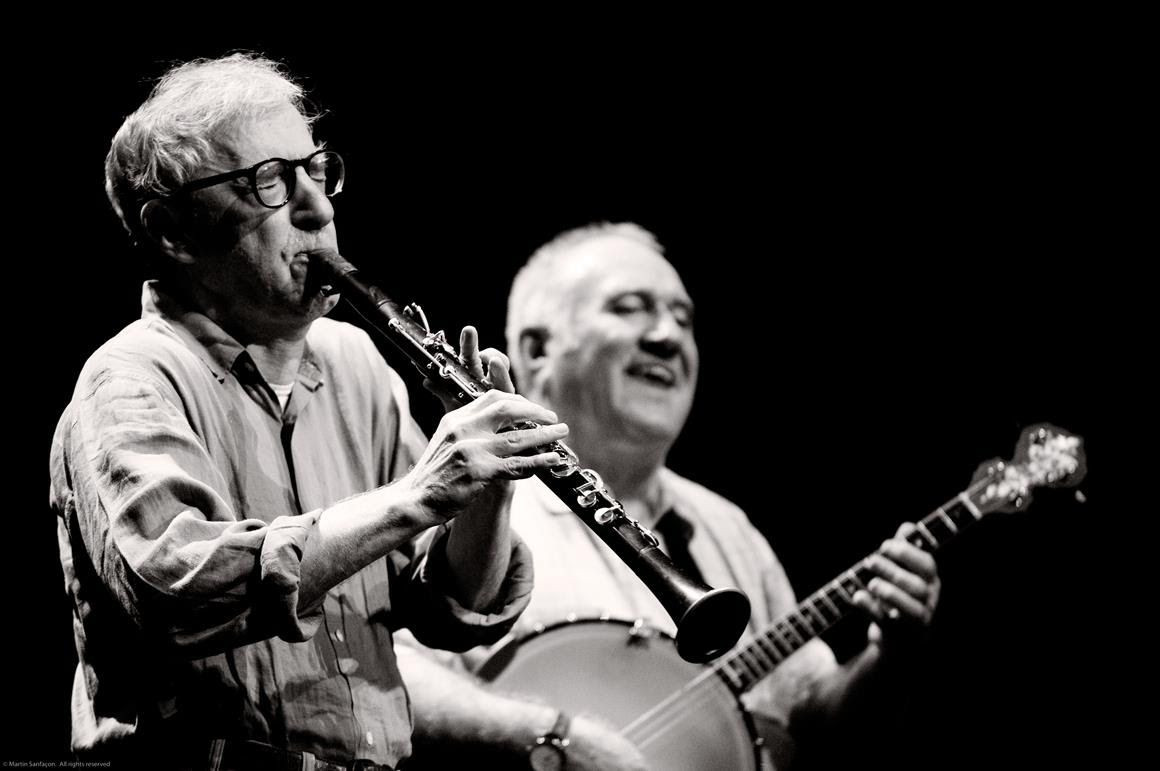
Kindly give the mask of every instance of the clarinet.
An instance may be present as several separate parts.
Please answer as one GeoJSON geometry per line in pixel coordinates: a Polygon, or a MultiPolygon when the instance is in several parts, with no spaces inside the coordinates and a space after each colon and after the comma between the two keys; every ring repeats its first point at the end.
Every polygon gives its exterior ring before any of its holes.
{"type": "MultiPolygon", "coordinates": [[[[706,663],[730,649],[742,635],[750,616],[750,602],[744,593],[731,587],[713,589],[676,566],[660,548],[656,536],[627,515],[622,504],[613,497],[596,471],[583,467],[574,452],[556,440],[535,452],[556,452],[561,458],[560,465],[536,471],[536,476],[610,548],[652,592],[676,624],[676,648],[681,658],[694,663],[706,663]]],[[[377,287],[362,280],[357,269],[331,248],[309,253],[312,268],[316,269],[318,289],[325,294],[339,293],[358,314],[402,351],[440,393],[462,406],[482,396],[491,386],[475,376],[466,368],[442,331],[432,332],[421,307],[413,303],[402,309],[377,287]]],[[[535,428],[538,424],[526,420],[515,428],[535,428]]]]}

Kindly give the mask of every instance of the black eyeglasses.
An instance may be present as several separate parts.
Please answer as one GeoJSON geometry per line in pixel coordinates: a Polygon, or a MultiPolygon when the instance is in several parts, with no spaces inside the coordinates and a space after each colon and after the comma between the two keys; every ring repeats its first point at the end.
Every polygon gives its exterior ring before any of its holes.
{"type": "Polygon", "coordinates": [[[180,188],[175,194],[183,194],[240,178],[246,178],[255,199],[265,207],[276,209],[286,204],[294,195],[296,184],[296,169],[304,166],[309,177],[320,184],[326,196],[331,197],[342,191],[345,171],[343,161],[338,153],[327,150],[318,150],[305,158],[297,160],[277,158],[267,159],[247,168],[215,175],[188,183],[180,188]]]}

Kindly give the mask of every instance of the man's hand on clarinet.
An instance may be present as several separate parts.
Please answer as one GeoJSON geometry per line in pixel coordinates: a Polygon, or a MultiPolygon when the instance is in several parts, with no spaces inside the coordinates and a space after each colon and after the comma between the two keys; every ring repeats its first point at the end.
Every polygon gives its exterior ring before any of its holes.
{"type": "Polygon", "coordinates": [[[421,505],[432,514],[435,522],[446,521],[488,493],[502,495],[505,482],[531,476],[535,471],[557,465],[561,459],[556,452],[543,452],[526,455],[520,453],[563,439],[569,431],[555,413],[514,394],[506,357],[492,348],[479,352],[475,330],[469,326],[462,332],[463,362],[478,378],[486,366],[489,380],[495,387],[473,401],[444,415],[425,452],[405,479],[418,494],[421,505]],[[535,428],[511,429],[526,420],[542,424],[535,428]]]}
{"type": "MultiPolygon", "coordinates": [[[[461,330],[459,360],[472,376],[493,389],[515,394],[515,388],[510,375],[510,362],[506,355],[495,348],[479,349],[478,331],[472,326],[466,326],[461,330]]],[[[450,412],[461,406],[447,394],[441,390],[432,378],[426,378],[422,384],[439,398],[446,412],[450,412]]]]}

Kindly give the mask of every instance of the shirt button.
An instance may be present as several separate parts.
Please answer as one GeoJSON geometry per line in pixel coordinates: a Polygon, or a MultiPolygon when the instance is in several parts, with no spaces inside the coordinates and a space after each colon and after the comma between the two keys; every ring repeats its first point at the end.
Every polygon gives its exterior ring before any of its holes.
{"type": "Polygon", "coordinates": [[[344,637],[342,630],[338,630],[334,632],[335,639],[339,642],[344,642],[344,637]]]}
{"type": "Polygon", "coordinates": [[[374,738],[372,732],[368,731],[366,735],[367,744],[370,746],[374,746],[374,738]]]}

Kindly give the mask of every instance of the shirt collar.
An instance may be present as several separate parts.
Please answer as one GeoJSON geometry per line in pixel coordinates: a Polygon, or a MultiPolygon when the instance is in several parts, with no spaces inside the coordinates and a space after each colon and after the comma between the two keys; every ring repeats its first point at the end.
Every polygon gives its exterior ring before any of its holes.
{"type": "Polygon", "coordinates": [[[666,467],[662,467],[659,471],[656,478],[656,489],[654,503],[654,510],[660,512],[660,517],[666,517],[671,516],[679,518],[683,523],[682,528],[686,534],[687,538],[691,539],[696,529],[696,517],[694,511],[687,501],[675,492],[674,482],[677,476],[666,467]]]}
{"type": "MultiPolygon", "coordinates": [[[[243,383],[252,382],[254,377],[261,378],[251,356],[244,347],[204,313],[184,307],[175,296],[165,291],[160,282],[151,280],[144,282],[142,294],[142,320],[157,319],[167,323],[197,352],[219,381],[224,381],[226,373],[234,373],[243,383]]],[[[322,384],[322,371],[307,339],[298,373],[298,381],[312,392],[322,384]]]]}

